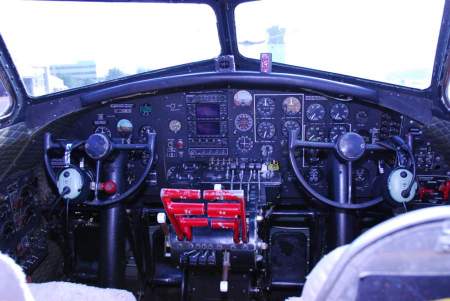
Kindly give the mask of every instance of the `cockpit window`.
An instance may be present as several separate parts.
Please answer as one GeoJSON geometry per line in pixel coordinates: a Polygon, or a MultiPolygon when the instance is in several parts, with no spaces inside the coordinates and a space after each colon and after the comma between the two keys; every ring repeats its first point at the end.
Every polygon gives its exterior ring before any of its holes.
{"type": "Polygon", "coordinates": [[[0,19],[0,32],[3,37],[28,93],[33,96],[38,96],[119,78],[162,68],[214,58],[221,54],[215,14],[210,5],[200,4],[170,3],[105,3],[62,1],[1,1],[0,8],[2,15],[0,19]]]}
{"type": "Polygon", "coordinates": [[[0,76],[0,118],[4,117],[10,113],[12,109],[13,105],[13,100],[11,96],[8,92],[5,86],[2,81],[2,79],[0,76]]]}
{"type": "Polygon", "coordinates": [[[337,73],[404,86],[421,89],[425,89],[430,85],[445,0],[432,0],[428,1],[418,0],[380,0],[376,1],[366,0],[346,0],[342,1],[326,0],[263,0],[241,4],[236,7],[235,14],[238,48],[243,56],[258,59],[261,52],[270,52],[274,62],[281,63],[337,73]]]}

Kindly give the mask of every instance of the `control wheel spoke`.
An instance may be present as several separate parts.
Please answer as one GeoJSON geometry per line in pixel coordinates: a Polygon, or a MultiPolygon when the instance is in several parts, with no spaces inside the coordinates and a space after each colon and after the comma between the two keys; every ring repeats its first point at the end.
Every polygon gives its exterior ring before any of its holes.
{"type": "Polygon", "coordinates": [[[94,202],[95,202],[99,201],[98,196],[98,192],[100,183],[101,169],[101,161],[97,159],[96,164],[95,182],[94,187],[94,202]]]}
{"type": "Polygon", "coordinates": [[[352,180],[353,176],[352,175],[352,161],[348,161],[347,164],[347,174],[348,180],[347,178],[348,186],[348,201],[347,201],[350,205],[352,202],[352,180]]]}

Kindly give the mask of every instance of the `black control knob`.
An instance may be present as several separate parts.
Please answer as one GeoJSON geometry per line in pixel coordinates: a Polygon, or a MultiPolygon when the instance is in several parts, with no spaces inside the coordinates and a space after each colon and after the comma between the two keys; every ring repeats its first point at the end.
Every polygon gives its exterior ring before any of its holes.
{"type": "Polygon", "coordinates": [[[337,151],[341,158],[347,161],[353,161],[358,159],[364,154],[365,148],[365,142],[362,136],[357,133],[353,132],[348,132],[339,137],[337,141],[336,147],[337,151]]]}
{"type": "Polygon", "coordinates": [[[90,135],[85,144],[85,150],[88,156],[95,160],[99,160],[104,158],[109,155],[110,151],[111,153],[112,144],[110,140],[105,134],[101,133],[95,133],[95,134],[90,135]]]}

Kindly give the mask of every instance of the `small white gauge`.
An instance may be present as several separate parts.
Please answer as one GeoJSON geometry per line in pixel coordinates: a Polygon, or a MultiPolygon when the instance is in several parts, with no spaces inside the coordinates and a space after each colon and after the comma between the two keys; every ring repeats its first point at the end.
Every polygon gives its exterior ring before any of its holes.
{"type": "Polygon", "coordinates": [[[235,119],[235,125],[236,129],[242,132],[244,132],[248,131],[252,128],[253,124],[253,118],[248,114],[242,113],[238,115],[237,115],[235,119]]]}
{"type": "Polygon", "coordinates": [[[253,100],[252,96],[249,91],[245,90],[240,90],[236,92],[234,96],[234,104],[237,106],[249,106],[251,105],[253,100]]]}
{"type": "Polygon", "coordinates": [[[318,125],[314,126],[312,125],[306,128],[305,137],[307,141],[320,142],[326,141],[324,140],[326,139],[325,128],[322,126],[318,125]]]}
{"type": "Polygon", "coordinates": [[[347,130],[346,126],[342,125],[334,125],[330,130],[329,138],[331,142],[336,142],[339,137],[347,132],[347,130]]]}
{"type": "Polygon", "coordinates": [[[368,113],[366,111],[362,110],[360,111],[358,111],[355,116],[356,116],[356,120],[359,124],[364,125],[366,124],[369,118],[368,113]]]}
{"type": "Polygon", "coordinates": [[[108,130],[110,129],[104,126],[100,126],[95,129],[95,133],[99,133],[104,134],[110,138],[111,138],[112,135],[110,130],[108,130]]]}
{"type": "Polygon", "coordinates": [[[300,129],[300,125],[297,121],[291,120],[287,120],[289,121],[285,121],[282,128],[282,132],[283,136],[288,137],[290,131],[300,129]]]}
{"type": "Polygon", "coordinates": [[[266,121],[259,123],[259,125],[257,127],[257,133],[260,138],[264,140],[268,140],[272,139],[275,135],[275,126],[273,123],[266,121]]]}
{"type": "Polygon", "coordinates": [[[346,120],[349,116],[349,109],[347,105],[343,103],[336,103],[331,107],[330,114],[331,118],[336,121],[341,121],[346,120]]]}
{"type": "Polygon", "coordinates": [[[326,113],[325,110],[324,106],[318,103],[314,103],[310,105],[309,105],[307,109],[306,110],[306,116],[308,120],[313,121],[320,121],[324,119],[326,113]]]}
{"type": "Polygon", "coordinates": [[[117,122],[117,129],[118,133],[125,135],[128,135],[132,133],[133,128],[133,124],[127,119],[122,119],[117,122]]]}
{"type": "Polygon", "coordinates": [[[260,116],[264,117],[268,117],[272,115],[275,110],[275,102],[272,98],[268,97],[263,97],[259,99],[256,104],[256,109],[260,116]]]}
{"type": "Polygon", "coordinates": [[[176,133],[181,130],[181,122],[177,120],[171,120],[169,123],[169,128],[172,132],[176,133]]]}
{"type": "Polygon", "coordinates": [[[238,138],[236,142],[236,146],[239,151],[243,153],[246,153],[250,151],[253,147],[253,142],[251,138],[247,136],[242,136],[238,138]]]}
{"type": "Polygon", "coordinates": [[[282,107],[285,114],[290,116],[295,115],[299,113],[301,109],[301,103],[299,99],[295,97],[288,97],[283,100],[282,107]]]}
{"type": "Polygon", "coordinates": [[[264,145],[262,145],[261,149],[261,153],[263,157],[267,157],[271,155],[273,152],[273,146],[268,144],[264,145]]]}

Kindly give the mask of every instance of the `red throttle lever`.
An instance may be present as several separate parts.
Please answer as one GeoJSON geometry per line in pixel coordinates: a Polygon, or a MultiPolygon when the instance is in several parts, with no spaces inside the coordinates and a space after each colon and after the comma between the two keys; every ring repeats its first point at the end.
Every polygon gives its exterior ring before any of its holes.
{"type": "Polygon", "coordinates": [[[442,194],[444,201],[448,201],[449,200],[450,192],[450,180],[449,180],[444,183],[440,185],[439,190],[442,194]]]}
{"type": "MultiPolygon", "coordinates": [[[[247,234],[246,211],[246,207],[244,195],[244,190],[224,190],[218,189],[216,190],[205,190],[203,193],[203,198],[208,201],[222,200],[225,201],[235,201],[238,203],[208,203],[208,217],[231,218],[240,218],[241,222],[241,233],[243,242],[247,242],[247,234]]],[[[226,227],[233,227],[230,223],[226,227]]]]}
{"type": "Polygon", "coordinates": [[[209,226],[206,218],[179,218],[176,216],[189,215],[205,215],[205,205],[202,203],[174,202],[174,200],[198,200],[201,198],[201,194],[200,190],[186,189],[162,189],[160,194],[165,210],[179,240],[183,240],[186,235],[189,241],[192,237],[191,227],[209,226]]]}

